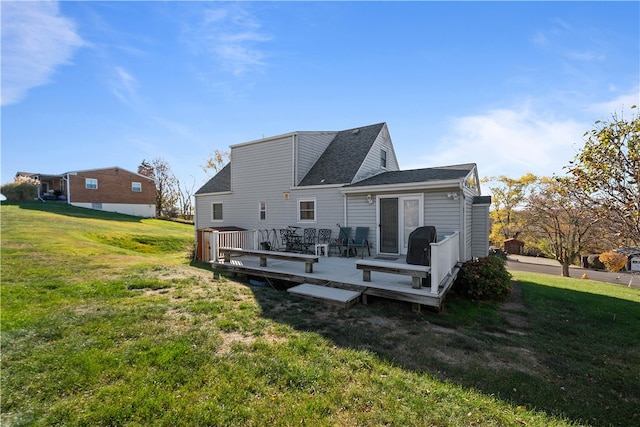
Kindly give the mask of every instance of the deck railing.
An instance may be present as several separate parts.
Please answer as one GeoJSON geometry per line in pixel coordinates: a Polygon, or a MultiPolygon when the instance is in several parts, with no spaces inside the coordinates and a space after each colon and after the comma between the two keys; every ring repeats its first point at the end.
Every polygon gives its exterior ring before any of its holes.
{"type": "Polygon", "coordinates": [[[210,252],[212,261],[217,261],[222,257],[218,249],[222,247],[228,247],[252,250],[256,249],[256,244],[257,238],[255,230],[247,230],[245,231],[211,231],[211,237],[209,241],[210,245],[210,252]]]}
{"type": "MultiPolygon", "coordinates": [[[[436,243],[431,243],[431,293],[437,294],[440,285],[445,277],[452,273],[454,268],[460,259],[460,232],[456,232],[447,236],[442,240],[436,243]]],[[[212,231],[209,240],[209,248],[212,261],[218,261],[221,257],[219,250],[220,247],[229,247],[247,249],[253,250],[258,248],[259,235],[257,230],[249,230],[245,231],[212,231]]]]}
{"type": "Polygon", "coordinates": [[[460,242],[460,232],[454,232],[452,235],[446,236],[443,240],[436,243],[431,243],[431,293],[437,294],[439,286],[443,279],[453,272],[453,270],[460,259],[460,252],[459,254],[460,242]]]}

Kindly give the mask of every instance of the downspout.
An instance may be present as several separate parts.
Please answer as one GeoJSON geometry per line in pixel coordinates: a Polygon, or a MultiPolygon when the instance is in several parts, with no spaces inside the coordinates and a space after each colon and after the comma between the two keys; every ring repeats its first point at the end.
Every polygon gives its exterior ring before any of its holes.
{"type": "Polygon", "coordinates": [[[467,260],[467,254],[466,231],[467,227],[466,218],[466,196],[464,192],[464,188],[462,182],[459,183],[460,197],[459,196],[460,204],[460,210],[461,220],[460,222],[462,226],[460,232],[460,242],[459,249],[460,261],[463,262],[467,260]]]}
{"type": "Polygon", "coordinates": [[[67,189],[66,194],[67,192],[67,204],[71,204],[70,182],[70,180],[69,173],[68,173],[64,175],[66,176],[65,177],[67,189]]]}
{"type": "Polygon", "coordinates": [[[343,223],[345,227],[350,225],[348,223],[347,212],[347,194],[343,194],[343,223]]]}
{"type": "Polygon", "coordinates": [[[292,136],[292,187],[296,187],[297,185],[297,180],[296,171],[297,167],[296,154],[296,136],[295,132],[292,136]]]}

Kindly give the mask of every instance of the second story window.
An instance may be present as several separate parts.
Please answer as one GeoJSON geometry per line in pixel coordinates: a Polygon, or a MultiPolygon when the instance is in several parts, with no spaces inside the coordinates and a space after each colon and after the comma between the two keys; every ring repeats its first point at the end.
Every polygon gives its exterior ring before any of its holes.
{"type": "Polygon", "coordinates": [[[142,186],[140,182],[132,182],[132,192],[141,192],[142,190],[142,186]]]}
{"type": "Polygon", "coordinates": [[[386,168],[387,166],[387,154],[386,150],[381,150],[380,157],[381,155],[381,167],[386,168]]]}
{"type": "Polygon", "coordinates": [[[85,181],[85,188],[88,189],[98,189],[98,180],[96,179],[90,178],[86,178],[85,181]]]}

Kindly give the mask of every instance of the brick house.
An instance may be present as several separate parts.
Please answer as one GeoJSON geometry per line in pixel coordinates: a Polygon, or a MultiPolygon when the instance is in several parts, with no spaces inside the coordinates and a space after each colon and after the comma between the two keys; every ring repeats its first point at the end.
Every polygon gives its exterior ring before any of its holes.
{"type": "Polygon", "coordinates": [[[41,200],[64,200],[70,205],[143,217],[154,217],[156,209],[156,189],[154,179],[117,167],[72,171],[57,175],[20,172],[16,175],[29,177],[39,181],[38,196],[41,200]]]}

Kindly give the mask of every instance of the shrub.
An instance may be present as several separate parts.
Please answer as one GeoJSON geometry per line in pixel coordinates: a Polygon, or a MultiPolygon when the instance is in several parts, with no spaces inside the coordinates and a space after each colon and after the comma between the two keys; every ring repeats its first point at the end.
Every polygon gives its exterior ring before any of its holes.
{"type": "Polygon", "coordinates": [[[29,201],[34,200],[37,196],[37,187],[31,183],[25,182],[15,182],[7,184],[1,186],[0,192],[6,197],[8,201],[29,201]]]}
{"type": "Polygon", "coordinates": [[[464,263],[453,286],[453,291],[464,298],[472,300],[483,300],[501,302],[506,300],[511,295],[511,275],[506,269],[506,262],[499,257],[493,256],[489,256],[483,258],[473,259],[464,263]]]}
{"type": "Polygon", "coordinates": [[[623,254],[616,252],[611,251],[600,254],[599,259],[604,265],[608,271],[615,272],[619,271],[625,267],[627,263],[627,257],[623,254]]]}

